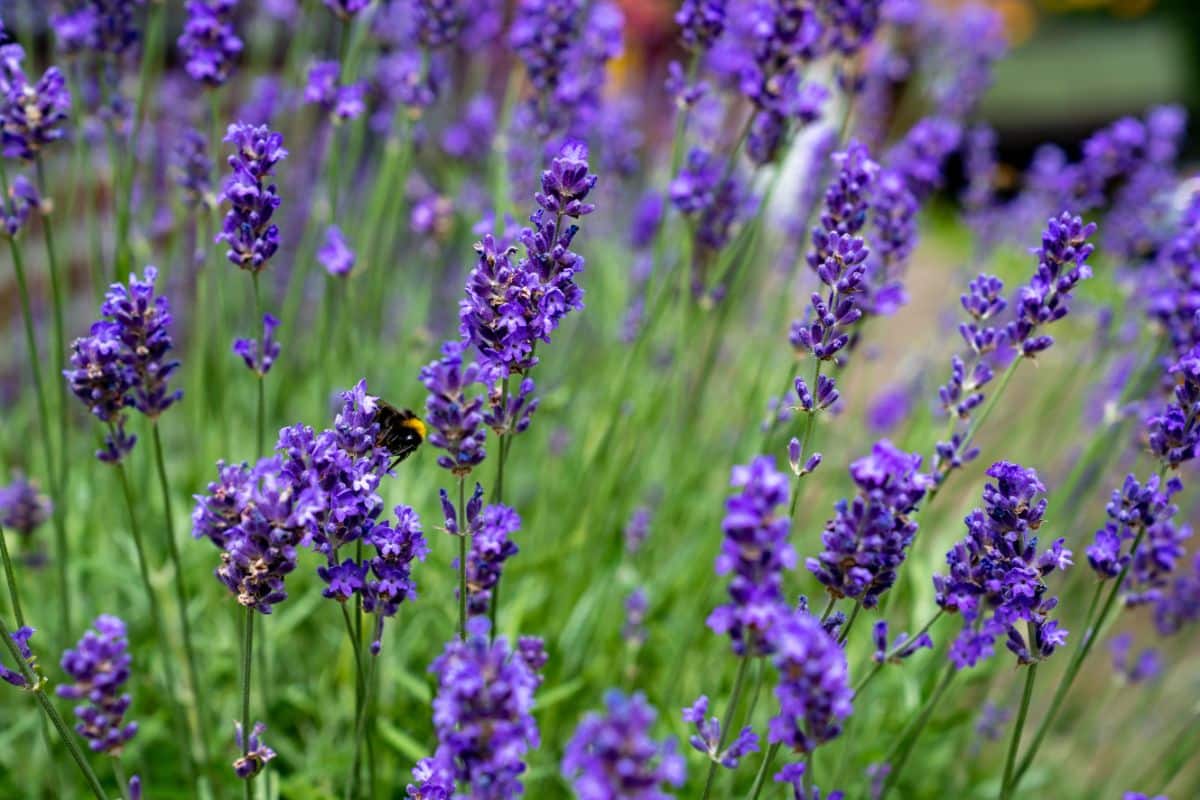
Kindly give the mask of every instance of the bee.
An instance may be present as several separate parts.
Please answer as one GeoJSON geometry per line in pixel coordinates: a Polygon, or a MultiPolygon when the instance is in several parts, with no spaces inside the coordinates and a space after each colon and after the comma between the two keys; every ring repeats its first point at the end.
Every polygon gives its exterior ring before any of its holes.
{"type": "Polygon", "coordinates": [[[382,400],[378,400],[376,416],[380,426],[379,433],[376,441],[377,445],[387,450],[394,457],[389,469],[393,468],[417,450],[426,437],[426,427],[423,421],[410,410],[406,409],[401,410],[382,400]]]}

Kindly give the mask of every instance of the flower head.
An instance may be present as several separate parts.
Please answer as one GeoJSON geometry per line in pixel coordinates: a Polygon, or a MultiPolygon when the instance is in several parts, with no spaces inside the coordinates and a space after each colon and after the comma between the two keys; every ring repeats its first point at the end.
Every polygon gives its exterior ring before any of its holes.
{"type": "Polygon", "coordinates": [[[74,710],[79,721],[75,730],[87,740],[92,751],[118,756],[123,747],[137,733],[138,723],[123,721],[132,699],[122,690],[130,675],[131,658],[127,652],[128,644],[124,622],[115,616],[101,615],[74,648],[63,653],[61,667],[75,682],[56,688],[60,697],[85,701],[74,710]]]}
{"type": "Polygon", "coordinates": [[[353,270],[355,263],[355,253],[351,250],[340,229],[332,225],[327,228],[324,244],[317,251],[317,259],[329,274],[335,276],[347,276],[353,270]]]}
{"type": "Polygon", "coordinates": [[[722,751],[721,746],[721,723],[717,716],[707,717],[709,704],[707,696],[701,695],[691,706],[683,709],[682,716],[684,721],[694,726],[697,732],[689,738],[689,744],[695,749],[727,769],[734,769],[744,756],[759,749],[758,737],[751,726],[744,727],[735,739],[722,751]]]}
{"type": "Polygon", "coordinates": [[[30,481],[22,473],[17,473],[10,484],[0,488],[0,526],[19,534],[27,536],[48,519],[53,512],[53,506],[49,498],[40,492],[36,484],[30,481]]]}
{"type": "Polygon", "coordinates": [[[672,738],[657,742],[649,736],[657,714],[640,692],[628,697],[615,689],[605,695],[605,712],[586,714],[567,744],[562,762],[562,772],[580,800],[607,800],[618,797],[634,800],[667,800],[671,796],[662,791],[665,786],[681,787],[685,777],[685,763],[672,738]]]}
{"type": "MultiPolygon", "coordinates": [[[[27,666],[32,666],[34,662],[34,657],[28,643],[36,630],[26,625],[10,633],[13,642],[16,646],[21,658],[25,661],[27,666]]],[[[28,682],[19,665],[14,665],[17,669],[10,669],[0,660],[0,679],[18,688],[28,688],[28,682]]]]}
{"type": "Polygon", "coordinates": [[[225,140],[236,148],[228,161],[231,171],[223,189],[221,199],[229,202],[231,206],[224,219],[222,230],[215,239],[229,244],[227,256],[232,264],[252,272],[260,272],[279,247],[279,229],[270,219],[282,202],[275,185],[268,182],[274,167],[288,156],[281,134],[270,130],[266,125],[256,126],[240,122],[229,126],[225,140]]]}
{"type": "Polygon", "coordinates": [[[114,323],[113,331],[123,346],[121,357],[136,378],[131,391],[132,406],[154,420],[183,396],[181,390],[169,391],[167,381],[180,365],[178,361],[168,359],[167,355],[174,347],[169,328],[172,319],[169,302],[165,295],[155,294],[156,268],[147,266],[140,281],[136,275],[131,275],[128,285],[114,284],[106,294],[101,310],[103,316],[114,323]]]}
{"type": "Polygon", "coordinates": [[[438,458],[438,465],[460,476],[467,474],[485,459],[486,429],[483,424],[483,398],[479,396],[467,397],[466,389],[478,380],[479,368],[475,363],[463,366],[463,357],[466,346],[460,342],[448,342],[443,345],[441,358],[430,363],[421,370],[419,378],[429,392],[426,404],[426,422],[430,429],[429,443],[446,452],[438,458]]]}
{"type": "Polygon", "coordinates": [[[266,729],[265,723],[257,722],[253,725],[248,741],[243,742],[244,732],[241,722],[235,722],[235,740],[239,750],[245,749],[246,753],[235,761],[233,765],[235,773],[239,778],[247,780],[259,774],[268,762],[275,758],[276,753],[262,741],[262,735],[266,729]]]}
{"type": "Polygon", "coordinates": [[[853,692],[848,685],[848,670],[845,652],[817,618],[802,608],[781,615],[769,633],[779,680],[775,691],[780,711],[768,722],[768,742],[781,744],[799,753],[809,753],[820,744],[837,737],[841,731],[841,723],[852,711],[853,692]]]}
{"type": "Polygon", "coordinates": [[[1029,283],[1020,290],[1016,306],[1016,319],[1008,324],[1006,334],[1008,342],[1025,356],[1032,356],[1049,348],[1053,343],[1053,338],[1040,332],[1046,326],[1068,315],[1071,292],[1081,280],[1091,277],[1091,268],[1086,262],[1094,247],[1087,241],[1097,229],[1094,223],[1084,224],[1080,218],[1064,212],[1059,218],[1051,218],[1043,235],[1042,246],[1035,251],[1039,264],[1029,283]]]}
{"type": "Polygon", "coordinates": [[[177,43],[186,60],[185,69],[193,79],[214,87],[224,84],[231,74],[234,62],[243,49],[243,43],[234,30],[232,22],[238,0],[188,0],[185,6],[188,17],[177,43]]]}
{"type": "Polygon", "coordinates": [[[5,157],[34,161],[43,148],[64,136],[66,119],[71,105],[70,94],[64,77],[57,67],[50,67],[36,83],[29,82],[20,66],[25,54],[18,44],[0,45],[0,139],[5,157]]]}
{"type": "Polygon", "coordinates": [[[41,200],[37,188],[22,175],[18,175],[8,189],[8,195],[0,198],[0,221],[2,225],[0,234],[12,238],[16,237],[28,220],[33,211],[40,208],[41,200]]]}
{"type": "Polygon", "coordinates": [[[263,335],[261,340],[239,338],[234,341],[233,352],[242,358],[249,370],[264,378],[281,352],[281,345],[273,336],[280,323],[273,315],[266,312],[263,316],[263,335]]]}
{"type": "Polygon", "coordinates": [[[472,525],[473,529],[467,563],[468,614],[475,615],[487,614],[490,606],[492,591],[500,577],[504,562],[518,552],[518,546],[509,538],[520,529],[521,519],[514,510],[502,504],[494,504],[485,507],[472,525]]]}

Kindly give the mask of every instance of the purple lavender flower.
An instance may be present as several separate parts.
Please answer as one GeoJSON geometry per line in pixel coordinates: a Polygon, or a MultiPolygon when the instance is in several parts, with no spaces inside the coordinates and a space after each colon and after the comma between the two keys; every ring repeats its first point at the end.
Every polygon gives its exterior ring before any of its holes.
{"type": "Polygon", "coordinates": [[[232,171],[223,188],[221,199],[230,201],[231,207],[224,219],[222,231],[214,241],[225,241],[229,247],[227,258],[238,267],[254,272],[260,272],[279,247],[279,228],[269,220],[282,202],[275,185],[267,182],[275,165],[287,157],[288,153],[283,147],[283,137],[266,126],[255,126],[244,123],[231,124],[224,140],[236,146],[228,161],[232,171]]]}
{"type": "Polygon", "coordinates": [[[1166,795],[1156,795],[1152,797],[1142,792],[1128,791],[1122,795],[1122,800],[1170,800],[1166,795]]]}
{"type": "Polygon", "coordinates": [[[460,342],[446,342],[442,349],[442,357],[421,369],[420,380],[429,392],[426,404],[426,422],[430,430],[429,443],[446,452],[438,458],[438,465],[460,477],[466,475],[485,458],[486,429],[483,424],[483,397],[467,397],[465,389],[478,380],[479,368],[475,363],[463,366],[463,356],[467,346],[460,342]]]}
{"type": "Polygon", "coordinates": [[[1136,684],[1156,679],[1162,673],[1163,667],[1162,657],[1159,651],[1153,648],[1147,648],[1141,651],[1136,658],[1131,661],[1133,636],[1128,633],[1122,633],[1112,639],[1109,646],[1114,671],[1120,676],[1121,680],[1129,684],[1136,684]]]}
{"type": "Polygon", "coordinates": [[[265,723],[259,722],[254,724],[250,733],[248,742],[243,742],[244,731],[241,722],[235,722],[235,739],[239,752],[245,747],[247,754],[236,759],[233,765],[235,773],[241,779],[248,780],[259,774],[268,762],[276,757],[276,753],[262,741],[262,735],[266,729],[265,723]]]}
{"type": "Polygon", "coordinates": [[[328,8],[343,21],[347,21],[370,5],[370,0],[323,0],[325,6],[328,8]]]}
{"type": "Polygon", "coordinates": [[[123,346],[120,357],[135,378],[129,392],[131,404],[148,418],[155,419],[182,397],[182,390],[170,391],[166,383],[179,366],[179,361],[168,360],[167,355],[174,347],[169,329],[172,319],[169,301],[165,295],[155,295],[156,267],[146,266],[141,280],[131,273],[128,285],[112,284],[101,307],[101,314],[113,323],[112,330],[123,346]]]}
{"type": "Polygon", "coordinates": [[[729,242],[735,225],[740,221],[748,207],[748,196],[741,182],[734,175],[725,175],[721,160],[707,150],[695,148],[690,151],[684,166],[669,186],[669,196],[672,203],[680,213],[694,218],[697,242],[712,250],[720,250],[729,242]]]}
{"type": "Polygon", "coordinates": [[[345,85],[339,83],[341,64],[336,61],[318,61],[310,67],[303,96],[305,102],[318,105],[336,120],[345,120],[357,118],[365,109],[366,85],[361,82],[345,85]]]}
{"type": "MultiPolygon", "coordinates": [[[[520,777],[526,768],[525,754],[540,743],[537,726],[531,714],[534,693],[542,680],[538,673],[546,658],[539,639],[523,639],[516,653],[510,650],[507,640],[502,636],[489,643],[489,623],[485,616],[469,619],[467,640],[452,639],[429,669],[438,677],[438,691],[433,703],[433,720],[439,743],[433,759],[422,767],[422,772],[452,791],[456,781],[462,785],[467,796],[481,800],[500,800],[519,796],[523,790],[520,777]]],[[[409,797],[438,797],[424,788],[409,787],[409,797]]]]}
{"type": "Polygon", "coordinates": [[[63,373],[72,391],[88,408],[95,417],[106,424],[108,428],[103,448],[96,453],[97,458],[107,463],[116,463],[132,450],[137,438],[125,432],[126,408],[134,403],[130,394],[137,384],[138,376],[125,357],[126,351],[118,325],[113,321],[101,320],[93,324],[88,335],[72,342],[71,367],[63,373]]]}
{"type": "Polygon", "coordinates": [[[875,433],[887,433],[893,430],[909,416],[912,404],[912,393],[909,386],[898,384],[890,387],[886,387],[873,398],[867,412],[867,423],[875,433]]]}
{"type": "Polygon", "coordinates": [[[684,46],[690,50],[702,52],[708,50],[721,35],[726,25],[726,0],[684,0],[674,18],[676,23],[680,28],[680,36],[684,46]]]}
{"type": "Polygon", "coordinates": [[[782,570],[794,568],[796,561],[795,551],[788,541],[790,521],[785,512],[781,513],[788,500],[789,481],[785,475],[777,471],[772,456],[758,456],[748,465],[733,467],[730,484],[741,490],[726,501],[726,514],[722,524],[724,539],[715,566],[717,575],[733,574],[729,589],[731,601],[713,610],[706,623],[716,634],[730,634],[733,651],[739,656],[748,654],[761,655],[771,653],[767,632],[778,615],[786,612],[782,588],[782,570]]]}
{"type": "Polygon", "coordinates": [[[500,578],[504,562],[518,552],[518,546],[509,538],[520,529],[521,519],[514,510],[502,504],[494,504],[484,508],[472,528],[470,550],[467,560],[468,613],[473,616],[487,614],[491,603],[492,591],[500,578]]]}
{"type": "Polygon", "coordinates": [[[1187,526],[1177,527],[1173,520],[1179,509],[1171,500],[1184,487],[1177,477],[1165,482],[1154,474],[1143,485],[1130,473],[1119,489],[1114,490],[1106,509],[1109,519],[1096,533],[1093,543],[1087,550],[1088,562],[1101,580],[1118,577],[1133,561],[1129,577],[1124,588],[1129,592],[1125,602],[1130,605],[1153,602],[1183,551],[1181,540],[1191,533],[1187,526]],[[1131,555],[1129,550],[1134,539],[1140,542],[1136,555],[1131,555]]]}
{"type": "Polygon", "coordinates": [[[115,616],[100,615],[73,650],[64,651],[61,662],[62,669],[75,681],[71,684],[58,686],[57,694],[63,698],[86,701],[74,709],[79,722],[75,729],[88,743],[92,751],[119,757],[125,744],[137,733],[137,722],[124,722],[124,716],[131,703],[130,695],[121,691],[130,676],[131,658],[127,651],[128,641],[124,622],[115,616]]]}
{"type": "Polygon", "coordinates": [[[1200,552],[1193,557],[1190,570],[1174,577],[1168,590],[1160,593],[1154,609],[1155,624],[1160,635],[1167,636],[1178,633],[1187,624],[1200,620],[1200,552]]]}
{"type": "Polygon", "coordinates": [[[1197,322],[1200,309],[1200,191],[1192,195],[1172,238],[1165,242],[1157,260],[1159,279],[1152,286],[1147,312],[1166,332],[1176,353],[1185,352],[1200,342],[1200,326],[1197,322]]]}
{"type": "Polygon", "coordinates": [[[469,20],[469,16],[476,11],[470,2],[463,0],[416,0],[413,10],[415,18],[414,23],[418,40],[429,48],[445,47],[454,43],[458,40],[469,20]]]}
{"type": "Polygon", "coordinates": [[[664,786],[683,786],[686,766],[673,738],[657,742],[649,736],[657,714],[640,692],[628,697],[615,689],[605,694],[605,713],[588,713],[576,729],[565,750],[561,770],[580,800],[607,800],[617,797],[645,800],[669,800],[670,796],[663,791],[664,786]]]}
{"type": "MultiPolygon", "coordinates": [[[[823,796],[820,789],[816,787],[806,787],[804,780],[807,764],[803,762],[795,762],[787,765],[779,772],[774,775],[773,780],[777,783],[785,784],[791,788],[793,800],[820,800],[823,796]]],[[[824,800],[842,800],[845,796],[842,791],[831,791],[824,800]]]]}
{"type": "Polygon", "coordinates": [[[643,588],[638,587],[627,596],[624,606],[625,612],[625,621],[622,628],[622,639],[631,647],[636,649],[645,644],[647,634],[644,625],[645,618],[648,608],[647,594],[643,588]]]}
{"type": "Polygon", "coordinates": [[[448,124],[442,134],[441,147],[446,154],[456,158],[480,161],[487,156],[494,138],[497,121],[497,110],[494,100],[486,94],[478,94],[471,98],[464,107],[461,117],[448,124]]]}
{"type": "Polygon", "coordinates": [[[648,537],[652,513],[650,508],[643,506],[635,509],[627,521],[624,530],[624,538],[626,551],[632,554],[638,552],[648,537]]]}
{"type": "Polygon", "coordinates": [[[48,519],[53,512],[53,506],[49,498],[39,491],[37,485],[18,472],[14,476],[12,482],[6,486],[0,488],[0,526],[23,536],[28,536],[48,519]]]}
{"type": "Polygon", "coordinates": [[[28,220],[32,212],[41,207],[41,200],[37,188],[22,175],[18,175],[8,189],[7,196],[0,197],[0,218],[3,224],[0,234],[12,239],[16,237],[28,220]]]}
{"type": "Polygon", "coordinates": [[[906,633],[898,633],[889,648],[888,641],[888,623],[884,620],[879,620],[874,624],[872,636],[876,649],[872,659],[877,663],[881,664],[885,662],[898,663],[911,656],[923,648],[933,649],[933,642],[929,634],[924,632],[915,637],[911,637],[906,633]]]}
{"type": "Polygon", "coordinates": [[[234,341],[233,352],[242,358],[248,368],[259,376],[264,378],[281,352],[281,345],[274,337],[274,332],[279,326],[279,320],[269,313],[264,313],[263,318],[263,335],[261,340],[239,338],[234,341]]]}
{"type": "Polygon", "coordinates": [[[840,500],[835,504],[835,515],[826,525],[822,538],[824,549],[817,558],[809,558],[805,564],[834,598],[851,597],[860,601],[865,608],[874,608],[881,595],[894,584],[897,570],[904,560],[918,526],[910,517],[931,485],[930,477],[920,472],[921,456],[900,451],[885,439],[874,444],[871,454],[850,464],[850,474],[859,491],[852,501],[840,500]]]}
{"type": "Polygon", "coordinates": [[[918,201],[923,201],[941,186],[944,162],[958,147],[962,138],[962,127],[954,120],[937,117],[926,117],[917,122],[899,143],[888,152],[886,163],[904,179],[906,185],[918,201]]]}
{"type": "Polygon", "coordinates": [[[923,37],[932,51],[929,61],[930,95],[937,114],[956,119],[966,118],[978,104],[991,84],[993,67],[1005,54],[1008,47],[1003,18],[998,10],[983,4],[964,4],[957,13],[922,14],[923,37]]]}
{"type": "Polygon", "coordinates": [[[428,551],[417,513],[410,507],[401,505],[394,509],[396,520],[394,525],[384,522],[373,527],[366,540],[376,551],[369,563],[371,574],[367,581],[364,596],[364,611],[377,614],[376,626],[371,648],[373,654],[378,654],[381,648],[382,628],[384,619],[395,615],[403,601],[416,599],[416,586],[411,577],[412,560],[424,561],[428,551]]]}
{"type": "MultiPolygon", "coordinates": [[[[24,626],[11,633],[11,638],[22,658],[32,667],[34,657],[28,645],[29,640],[35,634],[35,629],[24,626]]],[[[19,664],[16,670],[9,669],[0,661],[0,679],[18,688],[25,688],[29,685],[27,680],[20,670],[19,664]]]]}
{"type": "Polygon", "coordinates": [[[841,723],[852,711],[853,692],[848,685],[848,671],[845,652],[817,618],[802,608],[781,615],[769,632],[770,643],[775,653],[774,662],[780,677],[775,692],[780,711],[768,722],[768,742],[782,745],[798,753],[810,753],[820,744],[836,738],[841,733],[841,723]]]}
{"type": "Polygon", "coordinates": [[[212,193],[212,176],[213,164],[208,155],[207,137],[194,128],[186,128],[177,141],[173,154],[174,165],[177,172],[177,182],[184,191],[189,206],[195,208],[215,206],[215,199],[212,193]]]}
{"type": "Polygon", "coordinates": [[[1165,466],[1176,469],[1182,464],[1195,458],[1200,439],[1200,345],[1196,345],[1168,369],[1168,374],[1174,376],[1176,383],[1173,392],[1173,401],[1148,421],[1150,449],[1165,466]]]}
{"type": "Polygon", "coordinates": [[[346,241],[341,231],[337,226],[332,225],[327,228],[324,244],[317,250],[317,259],[329,274],[333,276],[347,276],[353,270],[355,263],[355,254],[346,241]]]}
{"type": "Polygon", "coordinates": [[[57,67],[50,67],[36,83],[30,84],[20,66],[25,54],[18,44],[0,45],[0,139],[5,157],[30,161],[36,160],[43,148],[63,137],[71,101],[64,77],[57,67]]]}
{"type": "Polygon", "coordinates": [[[532,396],[535,390],[534,380],[527,377],[522,379],[516,392],[504,394],[504,378],[507,372],[501,365],[491,364],[482,380],[488,391],[488,403],[483,415],[484,423],[499,436],[511,435],[521,433],[528,429],[533,414],[539,406],[539,399],[532,396]]]}
{"type": "Polygon", "coordinates": [[[969,534],[947,554],[949,575],[934,575],[935,600],[944,611],[963,614],[964,628],[950,648],[950,659],[960,670],[992,655],[995,638],[1007,633],[1007,645],[1021,665],[1044,660],[1065,642],[1067,632],[1048,616],[1057,604],[1057,598],[1047,596],[1045,576],[1056,570],[1064,570],[1073,562],[1061,538],[1039,556],[1036,532],[1042,523],[1047,501],[1039,497],[1045,490],[1035,471],[1009,462],[995,462],[986,473],[996,481],[985,485],[983,492],[984,510],[976,509],[964,519],[969,534]],[[1032,641],[1026,641],[1016,625],[1025,620],[1032,641]]]}
{"type": "Polygon", "coordinates": [[[868,262],[870,277],[871,301],[868,309],[876,315],[890,315],[907,302],[907,296],[900,281],[909,258],[916,244],[917,236],[916,215],[919,209],[919,200],[909,188],[902,174],[888,167],[880,172],[871,209],[874,234],[872,241],[875,246],[868,262]]]}
{"type": "Polygon", "coordinates": [[[135,53],[141,37],[136,25],[136,10],[142,3],[138,0],[84,0],[72,13],[51,16],[51,21],[60,49],[68,55],[89,51],[102,55],[122,57],[135,53]]]}
{"type": "Polygon", "coordinates": [[[227,81],[232,71],[234,62],[243,50],[243,42],[236,34],[233,27],[233,17],[238,0],[188,0],[185,6],[188,17],[177,43],[186,60],[185,69],[192,78],[209,86],[221,86],[227,81]]]}
{"type": "Polygon", "coordinates": [[[1039,332],[1043,327],[1068,315],[1071,292],[1080,281],[1091,276],[1091,269],[1086,260],[1094,248],[1087,240],[1097,230],[1094,223],[1084,224],[1080,218],[1064,212],[1060,217],[1050,219],[1042,240],[1042,246],[1035,251],[1039,264],[1029,284],[1021,288],[1016,308],[1016,319],[1008,324],[1006,331],[1007,342],[1019,350],[1024,357],[1032,357],[1050,347],[1054,338],[1039,332]]]}
{"type": "Polygon", "coordinates": [[[754,732],[752,726],[747,725],[725,749],[721,750],[721,722],[716,716],[706,719],[709,703],[707,696],[701,695],[691,706],[683,709],[682,714],[684,722],[694,725],[697,732],[689,738],[689,744],[696,750],[707,755],[711,759],[727,769],[735,769],[742,758],[748,754],[759,750],[758,736],[754,732]]]}

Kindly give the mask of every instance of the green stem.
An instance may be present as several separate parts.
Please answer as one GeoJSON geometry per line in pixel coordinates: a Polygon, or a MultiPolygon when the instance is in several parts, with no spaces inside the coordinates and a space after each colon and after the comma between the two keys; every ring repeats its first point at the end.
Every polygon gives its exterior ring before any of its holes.
{"type": "MultiPolygon", "coordinates": [[[[704,789],[701,800],[708,800],[714,784],[719,763],[718,759],[723,751],[734,723],[743,690],[745,678],[751,658],[746,653],[739,658],[739,665],[737,670],[733,687],[723,720],[717,748],[717,753],[715,757],[711,757],[704,789]]],[[[752,647],[753,641],[749,639],[746,643],[747,650],[752,647]]]]}
{"type": "Polygon", "coordinates": [[[765,753],[750,793],[748,796],[749,800],[758,800],[766,781],[766,777],[770,770],[771,765],[775,758],[780,748],[780,743],[771,744],[765,753]]]}
{"type": "Polygon", "coordinates": [[[178,614],[192,698],[192,710],[198,730],[196,738],[200,746],[201,758],[206,765],[210,759],[203,731],[205,727],[203,716],[208,707],[205,700],[203,685],[200,680],[195,648],[192,639],[183,566],[174,529],[173,510],[158,420],[153,420],[152,425],[152,437],[154,445],[156,467],[164,509],[168,550],[175,576],[173,581],[178,609],[178,614]]]}
{"type": "Polygon", "coordinates": [[[885,653],[884,657],[874,667],[853,689],[856,698],[878,673],[889,660],[897,656],[901,650],[922,635],[930,630],[935,623],[945,614],[944,610],[940,610],[912,637],[898,644],[885,653]]]}
{"type": "Polygon", "coordinates": [[[0,525],[0,556],[3,560],[3,568],[18,629],[25,626],[25,619],[19,598],[19,593],[3,527],[0,525]]]}
{"type": "Polygon", "coordinates": [[[889,773],[880,794],[880,800],[883,800],[894,786],[906,763],[920,735],[956,673],[953,663],[948,663],[940,681],[915,720],[907,727],[890,750],[884,760],[892,765],[892,769],[889,773]]]}
{"type": "MultiPolygon", "coordinates": [[[[249,742],[252,725],[250,721],[250,701],[253,636],[255,621],[253,607],[247,606],[245,610],[243,629],[241,707],[242,735],[242,758],[247,758],[249,750],[249,742]]],[[[244,780],[244,793],[246,800],[252,800],[252,782],[255,775],[251,775],[244,780]]]]}
{"type": "MultiPolygon", "coordinates": [[[[355,726],[354,761],[354,790],[347,796],[347,800],[356,795],[358,781],[357,777],[364,740],[369,706],[372,698],[372,692],[378,660],[378,656],[372,656],[367,669],[367,673],[362,712],[357,719],[355,726]]],[[[368,748],[368,760],[371,760],[372,749],[368,748]]]]}
{"type": "Polygon", "coordinates": [[[42,679],[34,674],[16,646],[6,620],[0,615],[0,638],[4,643],[11,659],[27,683],[26,689],[35,697],[45,715],[55,728],[97,800],[107,800],[107,796],[98,778],[83,754],[56,708],[46,695],[42,679]]]}
{"type": "MultiPolygon", "coordinates": [[[[970,445],[974,437],[995,408],[1019,365],[1024,360],[1023,356],[1018,355],[1005,370],[997,387],[992,393],[980,412],[974,419],[968,428],[957,448],[957,452],[965,452],[970,445]]],[[[926,500],[926,505],[931,502],[945,484],[944,481],[931,489],[926,500]]]]}
{"type": "Polygon", "coordinates": [[[185,746],[187,757],[185,762],[194,783],[194,757],[190,731],[178,706],[177,689],[178,685],[174,671],[173,662],[168,649],[168,639],[160,605],[152,583],[144,539],[136,514],[136,506],[128,476],[123,463],[119,461],[114,464],[117,473],[126,505],[130,528],[137,556],[139,572],[150,611],[154,631],[159,643],[166,693],[169,698],[177,732],[185,746]]]}
{"type": "Polygon", "coordinates": [[[129,795],[128,788],[129,784],[123,767],[119,758],[112,758],[114,776],[116,780],[122,800],[129,800],[129,795]]]}
{"type": "MultiPolygon", "coordinates": [[[[1021,702],[1007,753],[1000,795],[1001,800],[1008,800],[1012,795],[1014,789],[1013,782],[1013,772],[1022,732],[1027,716],[1039,664],[1035,661],[1027,670],[1021,702]]],[[[1034,643],[1031,637],[1030,646],[1032,647],[1034,643]]]]}
{"type": "Polygon", "coordinates": [[[467,586],[466,582],[468,525],[465,495],[465,476],[460,476],[458,484],[458,501],[459,575],[459,638],[465,641],[466,637],[467,602],[467,586]]]}
{"type": "MultiPolygon", "coordinates": [[[[361,638],[356,632],[354,622],[351,618],[348,607],[345,603],[339,603],[346,628],[348,638],[350,642],[355,664],[355,720],[354,727],[357,732],[363,713],[364,701],[364,672],[360,645],[361,638]]],[[[352,768],[346,791],[347,800],[355,796],[357,792],[360,769],[360,757],[359,742],[356,737],[354,744],[352,768]]]]}
{"type": "MultiPolygon", "coordinates": [[[[256,452],[256,457],[266,456],[265,444],[265,375],[258,373],[257,380],[256,452]]],[[[252,275],[253,294],[256,313],[256,323],[261,322],[263,315],[260,288],[259,274],[256,270],[252,275]]],[[[265,339],[260,345],[265,348],[265,339]]]]}
{"type": "MultiPolygon", "coordinates": [[[[53,339],[55,351],[54,362],[56,375],[62,375],[66,365],[66,353],[64,311],[64,289],[53,232],[53,227],[49,215],[43,212],[41,218],[46,250],[52,299],[53,339]]],[[[70,463],[67,457],[67,438],[69,410],[67,384],[65,380],[59,380],[59,457],[58,464],[59,482],[58,491],[60,495],[64,493],[70,463]]],[[[34,161],[41,195],[45,199],[48,188],[43,161],[40,156],[34,161]]],[[[61,502],[63,498],[55,497],[55,503],[61,502]]]]}
{"type": "Polygon", "coordinates": [[[856,601],[849,618],[842,628],[837,640],[838,644],[841,645],[845,643],[848,637],[850,631],[862,608],[861,600],[856,601]]]}

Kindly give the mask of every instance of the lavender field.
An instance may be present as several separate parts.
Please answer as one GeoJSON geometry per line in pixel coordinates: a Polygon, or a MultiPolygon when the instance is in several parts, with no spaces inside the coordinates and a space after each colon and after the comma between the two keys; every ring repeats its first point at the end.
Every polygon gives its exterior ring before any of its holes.
{"type": "MultiPolygon", "coordinates": [[[[1011,3],[926,0],[2,0],[0,13],[0,487],[0,798],[538,800],[1021,798],[1184,800],[1200,797],[1200,549],[1190,527],[1200,508],[1200,191],[1186,90],[1113,77],[1113,96],[1079,90],[1052,127],[1000,112],[1039,40],[1011,3]]],[[[1115,55],[1128,29],[1113,18],[1104,28],[1115,55]]],[[[1076,71],[1106,74],[1105,49],[1076,71]]]]}

